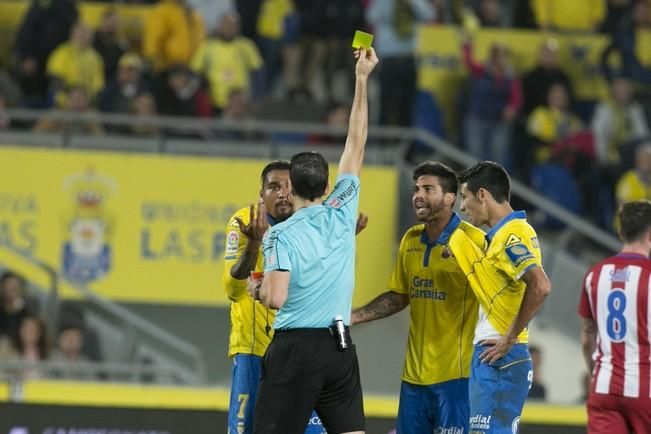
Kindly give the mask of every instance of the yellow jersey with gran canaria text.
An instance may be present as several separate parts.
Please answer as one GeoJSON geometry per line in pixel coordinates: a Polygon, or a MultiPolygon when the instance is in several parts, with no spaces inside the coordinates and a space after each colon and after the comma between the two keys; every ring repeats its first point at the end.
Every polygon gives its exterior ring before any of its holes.
{"type": "Polygon", "coordinates": [[[468,378],[473,348],[472,342],[478,309],[477,301],[469,286],[464,273],[452,256],[444,254],[444,248],[450,235],[458,228],[464,230],[468,226],[455,213],[437,241],[429,241],[423,224],[414,226],[406,232],[402,239],[396,263],[388,284],[389,290],[409,296],[410,310],[410,324],[406,355],[402,378],[406,382],[418,385],[431,385],[455,379],[468,378]]]}
{"type": "MultiPolygon", "coordinates": [[[[258,302],[254,301],[247,290],[247,281],[234,279],[230,273],[231,268],[236,264],[245,250],[247,242],[247,238],[240,230],[235,217],[239,217],[245,224],[249,224],[250,216],[249,206],[237,211],[229,220],[226,231],[226,243],[224,251],[224,265],[223,282],[225,290],[232,303],[230,308],[231,328],[228,356],[232,357],[236,354],[251,354],[259,356],[263,356],[271,340],[273,333],[272,325],[275,317],[275,311],[268,309],[258,302]]],[[[255,271],[263,272],[263,255],[260,249],[257,260],[255,271]]]]}
{"type": "MultiPolygon", "coordinates": [[[[524,211],[515,211],[504,218],[486,234],[480,229],[473,226],[470,230],[454,232],[450,238],[449,246],[458,263],[464,271],[480,305],[479,319],[475,333],[475,343],[488,339],[494,339],[505,335],[518,314],[526,286],[521,278],[531,267],[542,267],[542,256],[536,232],[529,224],[524,211]]],[[[528,330],[526,327],[517,338],[519,343],[528,343],[528,330]]]]}

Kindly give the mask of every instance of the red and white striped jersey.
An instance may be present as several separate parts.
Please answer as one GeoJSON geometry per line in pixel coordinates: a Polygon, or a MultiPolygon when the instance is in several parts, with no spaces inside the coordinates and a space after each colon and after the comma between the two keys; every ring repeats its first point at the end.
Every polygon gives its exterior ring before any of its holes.
{"type": "Polygon", "coordinates": [[[593,388],[596,393],[630,397],[651,397],[650,353],[651,293],[651,260],[640,255],[627,253],[621,253],[603,261],[590,269],[584,279],[578,315],[595,321],[597,328],[597,347],[592,359],[595,361],[593,388]]]}

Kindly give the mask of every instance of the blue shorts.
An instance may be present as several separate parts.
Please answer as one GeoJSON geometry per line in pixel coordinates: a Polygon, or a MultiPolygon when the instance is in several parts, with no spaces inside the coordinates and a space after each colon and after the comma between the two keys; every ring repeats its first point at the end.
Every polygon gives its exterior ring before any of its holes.
{"type": "MultiPolygon", "coordinates": [[[[246,354],[236,354],[233,359],[232,382],[228,418],[228,434],[251,434],[253,429],[253,420],[256,398],[260,380],[260,375],[262,362],[262,358],[258,356],[246,354]]],[[[305,434],[327,434],[317,414],[313,412],[310,418],[305,434]]]]}
{"type": "Polygon", "coordinates": [[[475,345],[471,369],[469,393],[470,393],[470,434],[517,434],[520,420],[520,416],[531,385],[533,376],[532,363],[527,344],[515,344],[505,356],[492,365],[480,361],[479,356],[487,347],[480,345],[475,345]]]}
{"type": "Polygon", "coordinates": [[[456,434],[463,433],[468,433],[469,409],[468,388],[468,379],[463,378],[427,386],[415,385],[403,381],[401,386],[397,425],[397,434],[444,433],[456,434]]]}

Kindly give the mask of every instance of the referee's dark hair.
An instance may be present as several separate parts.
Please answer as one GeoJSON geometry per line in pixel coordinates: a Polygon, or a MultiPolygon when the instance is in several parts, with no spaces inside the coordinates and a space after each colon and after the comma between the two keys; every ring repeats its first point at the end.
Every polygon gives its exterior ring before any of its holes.
{"type": "Polygon", "coordinates": [[[316,152],[303,152],[293,155],[290,162],[290,177],[293,194],[307,200],[313,201],[318,198],[322,197],[325,193],[328,183],[328,163],[322,155],[316,152]]]}
{"type": "Polygon", "coordinates": [[[639,200],[626,203],[621,206],[618,215],[620,226],[619,233],[622,240],[626,243],[634,242],[639,240],[651,231],[651,201],[647,200],[639,200]]]}
{"type": "Polygon", "coordinates": [[[290,162],[283,160],[277,160],[269,163],[263,168],[261,175],[261,179],[262,187],[264,188],[267,181],[267,176],[270,172],[278,170],[285,171],[290,171],[290,162]]]}
{"type": "Polygon", "coordinates": [[[440,186],[441,186],[443,193],[450,193],[457,194],[459,182],[455,172],[448,166],[439,162],[427,161],[420,164],[414,169],[412,178],[415,183],[420,176],[433,176],[438,178],[440,186]]]}
{"type": "Polygon", "coordinates": [[[492,161],[481,161],[463,171],[459,175],[459,181],[461,184],[465,183],[468,190],[475,194],[482,188],[491,193],[496,202],[501,203],[510,201],[511,182],[510,178],[504,167],[497,163],[492,161]]]}

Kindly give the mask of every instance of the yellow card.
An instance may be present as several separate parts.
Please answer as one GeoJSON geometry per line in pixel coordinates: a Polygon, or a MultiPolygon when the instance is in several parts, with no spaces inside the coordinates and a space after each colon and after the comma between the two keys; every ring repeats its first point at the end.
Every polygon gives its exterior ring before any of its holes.
{"type": "Polygon", "coordinates": [[[374,37],[372,34],[357,30],[355,33],[354,38],[352,43],[352,47],[356,49],[363,48],[367,49],[371,47],[373,42],[374,37]]]}

